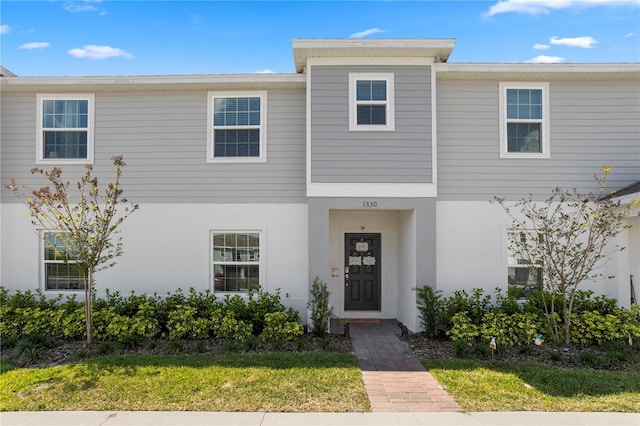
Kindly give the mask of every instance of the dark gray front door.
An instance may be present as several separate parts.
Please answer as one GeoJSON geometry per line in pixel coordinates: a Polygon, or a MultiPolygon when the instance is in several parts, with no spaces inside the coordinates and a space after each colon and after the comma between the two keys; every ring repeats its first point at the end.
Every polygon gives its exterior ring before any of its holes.
{"type": "Polygon", "coordinates": [[[345,310],[380,310],[381,288],[380,282],[381,246],[381,236],[378,232],[374,234],[354,233],[345,235],[345,310]]]}

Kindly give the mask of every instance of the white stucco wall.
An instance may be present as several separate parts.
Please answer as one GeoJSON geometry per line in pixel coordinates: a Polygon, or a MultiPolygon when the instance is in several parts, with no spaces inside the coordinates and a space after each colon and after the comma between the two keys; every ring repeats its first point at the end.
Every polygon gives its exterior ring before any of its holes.
{"type": "MultiPolygon", "coordinates": [[[[512,221],[506,214],[501,206],[487,202],[473,202],[439,201],[437,205],[437,289],[442,290],[445,297],[450,296],[455,290],[464,290],[468,292],[475,288],[483,288],[488,293],[492,294],[495,288],[500,287],[506,294],[507,286],[507,232],[512,221]]],[[[612,279],[602,278],[595,281],[586,281],[580,284],[580,290],[593,290],[595,295],[603,294],[621,301],[628,299],[629,287],[629,251],[613,253],[600,271],[605,277],[614,275],[612,279]]],[[[614,242],[625,246],[629,243],[627,230],[614,242]]]]}
{"type": "MultiPolygon", "coordinates": [[[[271,292],[280,288],[283,304],[304,311],[302,317],[306,319],[306,305],[308,297],[307,204],[142,204],[139,211],[133,214],[121,227],[125,253],[117,259],[117,266],[96,274],[98,295],[103,294],[106,288],[128,294],[132,289],[139,293],[157,293],[163,295],[181,288],[185,291],[192,287],[199,291],[211,289],[211,263],[210,230],[261,230],[264,250],[261,254],[262,264],[263,288],[271,292]]],[[[10,290],[34,290],[42,287],[41,272],[41,241],[20,204],[4,204],[2,208],[1,228],[2,260],[0,275],[0,283],[10,290]]],[[[58,292],[48,292],[53,296],[58,292]]]]}

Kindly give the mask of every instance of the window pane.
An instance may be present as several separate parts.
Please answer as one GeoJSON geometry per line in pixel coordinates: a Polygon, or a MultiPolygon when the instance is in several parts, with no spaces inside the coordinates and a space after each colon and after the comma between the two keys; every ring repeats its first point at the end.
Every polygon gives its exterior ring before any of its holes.
{"type": "Polygon", "coordinates": [[[356,100],[361,101],[384,101],[387,99],[386,92],[386,80],[356,80],[356,100]]]}
{"type": "Polygon", "coordinates": [[[541,125],[537,123],[507,123],[507,136],[508,152],[535,153],[542,153],[541,134],[540,130],[541,125]]]}
{"type": "Polygon", "coordinates": [[[83,280],[79,269],[76,264],[53,263],[48,263],[45,268],[45,288],[48,290],[76,290],[84,289],[83,280]]]}
{"type": "Polygon", "coordinates": [[[237,116],[236,112],[227,112],[225,115],[225,125],[228,126],[234,126],[238,124],[237,121],[237,116]]]}
{"type": "Polygon", "coordinates": [[[237,98],[237,111],[248,111],[249,109],[249,99],[247,98],[237,98]]]}
{"type": "Polygon", "coordinates": [[[232,292],[247,292],[250,290],[258,290],[260,285],[259,282],[259,265],[223,265],[217,264],[214,269],[214,287],[215,291],[232,292]]]}
{"type": "Polygon", "coordinates": [[[524,298],[533,293],[539,288],[539,283],[542,283],[542,268],[512,267],[508,267],[508,289],[510,292],[514,292],[517,297],[524,298]]]}
{"type": "Polygon", "coordinates": [[[367,80],[358,80],[356,83],[356,99],[359,101],[371,101],[371,81],[367,80]]]}
{"type": "Polygon", "coordinates": [[[542,119],[542,90],[538,89],[507,89],[507,99],[506,103],[508,119],[542,119]]]}
{"type": "Polygon", "coordinates": [[[59,158],[66,159],[83,159],[87,158],[87,131],[44,131],[43,140],[44,138],[44,158],[49,159],[59,158]]]}
{"type": "Polygon", "coordinates": [[[43,126],[46,128],[86,128],[88,124],[88,100],[43,100],[43,126]]]}
{"type": "Polygon", "coordinates": [[[377,105],[373,106],[367,105],[359,105],[357,108],[357,125],[386,125],[386,106],[382,105],[377,105]]]}
{"type": "Polygon", "coordinates": [[[259,150],[259,129],[245,129],[243,130],[215,130],[214,135],[214,155],[217,157],[257,157],[260,155],[259,150]]]}
{"type": "Polygon", "coordinates": [[[371,82],[371,100],[378,101],[386,101],[386,80],[376,80],[371,82]]]}

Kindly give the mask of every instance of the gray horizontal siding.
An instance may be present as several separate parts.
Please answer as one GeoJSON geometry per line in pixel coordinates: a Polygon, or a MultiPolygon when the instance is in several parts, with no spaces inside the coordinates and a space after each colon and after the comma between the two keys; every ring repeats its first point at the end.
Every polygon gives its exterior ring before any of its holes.
{"type": "Polygon", "coordinates": [[[432,182],[431,91],[430,66],[312,66],[311,71],[311,180],[315,183],[428,183],[432,182]],[[349,72],[390,72],[394,73],[395,101],[395,132],[349,132],[348,78],[349,72]]]}
{"type": "Polygon", "coordinates": [[[498,81],[449,81],[437,80],[438,170],[438,199],[443,200],[490,200],[496,195],[515,199],[531,193],[538,198],[548,195],[553,187],[578,188],[585,192],[598,191],[592,176],[608,163],[612,166],[608,187],[613,189],[624,187],[640,179],[640,87],[637,81],[623,82],[550,82],[549,93],[551,152],[551,159],[499,159],[498,81]]]}
{"type": "MultiPolygon", "coordinates": [[[[95,93],[95,171],[106,182],[111,175],[110,158],[115,154],[124,154],[126,164],[122,184],[128,199],[140,203],[191,203],[305,202],[305,148],[305,91],[301,89],[281,89],[268,91],[267,124],[267,163],[207,164],[207,92],[165,92],[95,93]]],[[[9,93],[2,96],[1,160],[3,184],[14,176],[18,182],[31,187],[43,184],[42,180],[28,173],[35,164],[36,93],[9,93]]],[[[80,176],[83,166],[63,166],[64,175],[73,181],[80,176]]],[[[3,190],[3,202],[13,202],[15,198],[3,190]]]]}

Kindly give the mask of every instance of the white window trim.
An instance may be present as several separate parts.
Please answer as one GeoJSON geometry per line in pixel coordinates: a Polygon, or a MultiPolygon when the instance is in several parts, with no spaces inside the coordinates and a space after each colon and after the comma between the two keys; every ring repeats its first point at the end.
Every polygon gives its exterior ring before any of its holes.
{"type": "Polygon", "coordinates": [[[349,73],[349,131],[395,131],[395,120],[394,73],[349,73]],[[387,101],[367,101],[366,104],[372,104],[376,103],[386,106],[386,125],[357,125],[357,107],[358,103],[356,97],[356,82],[359,80],[386,80],[387,84],[387,101]]]}
{"type": "Polygon", "coordinates": [[[550,130],[549,107],[549,84],[536,82],[499,82],[499,114],[500,136],[500,158],[529,159],[546,159],[550,158],[550,130]],[[542,153],[524,153],[508,152],[508,148],[507,125],[509,121],[506,116],[506,97],[507,89],[535,89],[542,90],[542,120],[518,120],[518,122],[541,123],[541,137],[542,153]]]}
{"type": "MultiPolygon", "coordinates": [[[[214,261],[214,233],[255,233],[259,234],[260,241],[259,243],[260,257],[258,262],[259,270],[259,284],[261,289],[266,288],[266,247],[265,236],[266,234],[265,227],[250,227],[246,228],[240,227],[225,227],[223,228],[218,228],[210,229],[209,234],[209,263],[210,271],[209,284],[211,291],[216,294],[223,295],[227,294],[234,295],[245,295],[249,292],[241,291],[215,291],[215,263],[222,263],[214,261]]],[[[235,264],[238,262],[229,262],[235,264]]]]}
{"type": "MultiPolygon", "coordinates": [[[[58,260],[46,260],[45,258],[47,241],[46,240],[46,234],[51,233],[55,233],[57,232],[40,229],[38,236],[40,240],[39,248],[40,248],[39,264],[40,276],[40,287],[43,291],[48,292],[57,292],[55,293],[65,292],[84,293],[84,289],[48,289],[46,279],[46,265],[51,263],[60,264],[64,264],[66,261],[58,260]]],[[[69,261],[65,263],[73,264],[78,262],[76,261],[69,261]]]]}
{"type": "Polygon", "coordinates": [[[58,164],[62,165],[69,164],[93,164],[94,160],[94,128],[95,106],[95,95],[86,93],[74,94],[64,93],[66,94],[37,94],[36,97],[36,158],[36,164],[58,164]],[[43,117],[43,100],[88,100],[88,127],[86,128],[87,134],[87,159],[44,158],[43,117]]]}
{"type": "MultiPolygon", "coordinates": [[[[258,163],[267,161],[267,91],[230,91],[226,92],[212,91],[207,94],[207,163],[258,163]],[[228,98],[230,97],[260,97],[260,123],[259,130],[260,143],[259,147],[260,151],[260,156],[256,157],[214,157],[214,126],[213,122],[214,110],[214,98],[228,98]]],[[[230,126],[229,129],[240,129],[246,127],[244,126],[230,126]]],[[[252,128],[256,126],[246,126],[248,128],[252,128]]]]}

